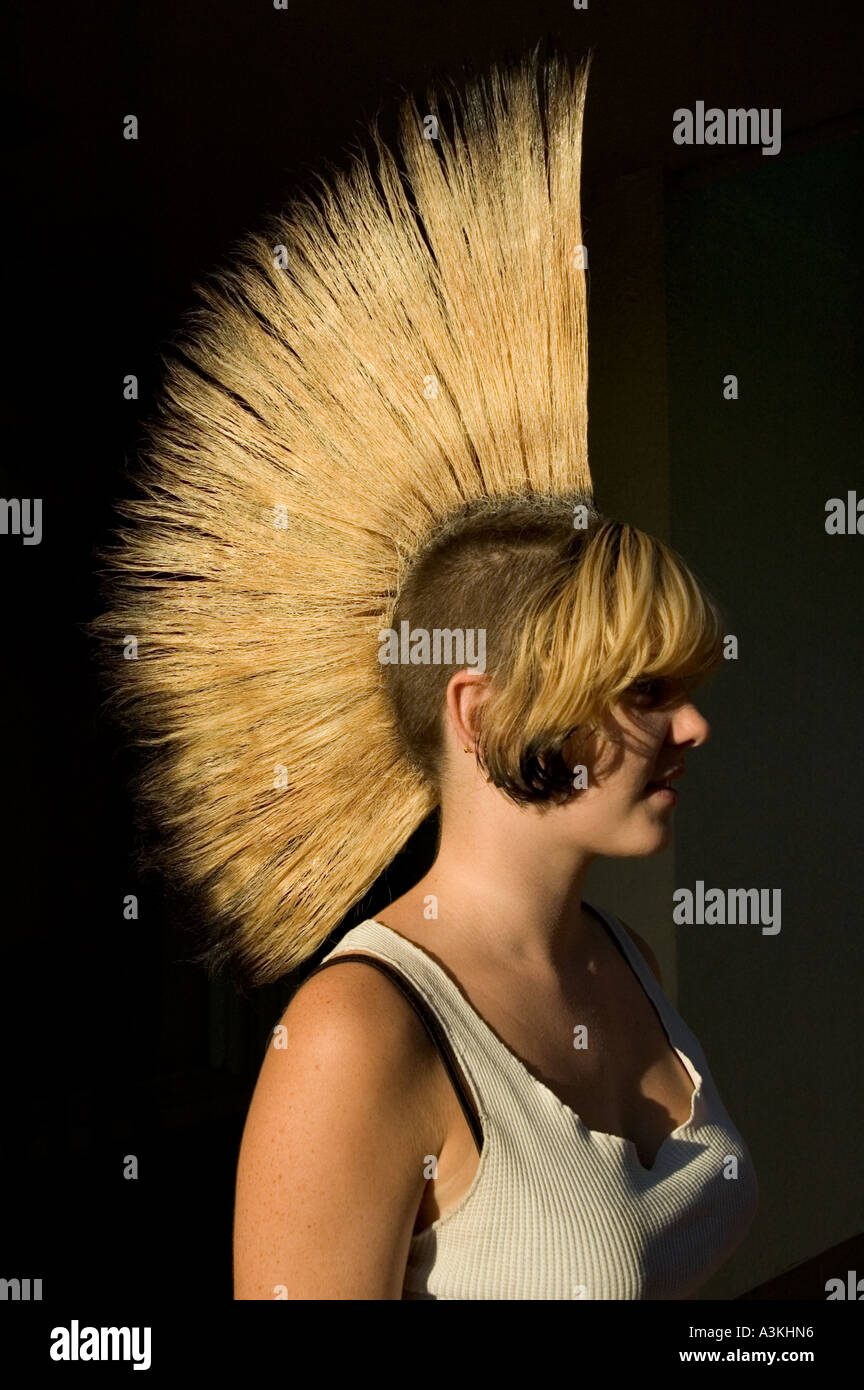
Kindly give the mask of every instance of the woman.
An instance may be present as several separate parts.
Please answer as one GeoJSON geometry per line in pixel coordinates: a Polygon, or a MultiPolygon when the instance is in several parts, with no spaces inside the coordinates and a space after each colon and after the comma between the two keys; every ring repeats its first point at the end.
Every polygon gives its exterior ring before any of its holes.
{"type": "Polygon", "coordinates": [[[749,1157],[719,1099],[699,1044],[670,1006],[641,938],[581,900],[582,879],[594,856],[653,854],[669,839],[674,780],[708,729],[690,700],[694,684],[719,662],[720,626],[713,606],[682,562],[659,542],[597,514],[588,464],[586,278],[580,219],[580,153],[587,69],[534,53],[451,94],[431,90],[426,111],[404,104],[398,160],[373,130],[376,162],[364,155],[239,247],[234,263],[212,278],[167,370],[161,410],[119,548],[108,556],[112,608],[94,624],[123,716],[153,754],[139,785],[175,878],[207,888],[213,932],[203,958],[239,966],[254,983],[281,978],[315,955],[436,806],[442,834],[432,871],[382,915],[351,930],[294,996],[267,1052],[244,1135],[236,1187],[236,1298],[669,1298],[689,1296],[733,1249],[751,1218],[757,1190],[749,1157]]]}
{"type": "Polygon", "coordinates": [[[690,1296],[735,1248],[752,1220],[757,1190],[749,1154],[723,1106],[699,1044],[664,995],[654,955],[637,934],[580,899],[585,872],[595,856],[648,855],[666,846],[688,753],[705,742],[709,728],[691,700],[691,685],[719,659],[720,629],[713,609],[677,557],[639,531],[597,518],[578,541],[565,508],[514,503],[455,525],[422,555],[403,587],[395,623],[484,627],[492,672],[394,666],[389,691],[407,747],[440,791],[440,840],[431,871],[383,913],[352,930],[294,996],[265,1060],[245,1130],[238,1172],[235,1242],[236,1298],[680,1298],[690,1296]],[[573,792],[573,766],[587,770],[587,789],[573,792]],[[591,733],[566,737],[567,719],[591,733]]]}

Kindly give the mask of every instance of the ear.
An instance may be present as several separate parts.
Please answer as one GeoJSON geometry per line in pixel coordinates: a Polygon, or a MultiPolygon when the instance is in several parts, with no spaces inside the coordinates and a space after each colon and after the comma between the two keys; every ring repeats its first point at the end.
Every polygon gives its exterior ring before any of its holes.
{"type": "Polygon", "coordinates": [[[471,746],[477,738],[476,717],[477,711],[486,698],[488,682],[488,677],[482,673],[465,669],[455,673],[448,683],[446,697],[448,717],[462,744],[471,746]]]}

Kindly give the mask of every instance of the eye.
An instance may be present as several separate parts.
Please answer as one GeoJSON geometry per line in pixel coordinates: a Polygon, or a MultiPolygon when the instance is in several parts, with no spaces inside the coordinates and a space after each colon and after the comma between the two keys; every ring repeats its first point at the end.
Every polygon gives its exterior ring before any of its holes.
{"type": "Polygon", "coordinates": [[[649,707],[659,704],[666,697],[668,690],[668,682],[659,676],[652,678],[642,678],[632,683],[628,688],[628,695],[636,703],[644,707],[649,707]]]}

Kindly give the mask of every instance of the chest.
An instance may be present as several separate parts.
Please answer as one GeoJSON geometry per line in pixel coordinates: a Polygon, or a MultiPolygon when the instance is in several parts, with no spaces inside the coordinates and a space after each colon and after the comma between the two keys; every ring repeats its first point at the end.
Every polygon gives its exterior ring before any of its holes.
{"type": "Polygon", "coordinates": [[[563,989],[536,989],[522,981],[518,989],[500,983],[475,990],[475,1007],[498,1038],[534,1078],[579,1116],[589,1129],[617,1135],[634,1143],[644,1167],[650,1167],[657,1147],[668,1134],[687,1121],[695,1082],[672,1045],[654,1004],[626,960],[605,954],[590,961],[577,983],[563,989]]]}
{"type": "MultiPolygon", "coordinates": [[[[551,988],[501,976],[470,979],[464,970],[461,985],[473,1008],[526,1072],[578,1116],[587,1129],[632,1142],[642,1169],[650,1169],[664,1140],[689,1119],[695,1081],[672,1046],[658,1012],[629,963],[611,946],[609,953],[601,949],[583,965],[576,980],[551,988]]],[[[439,1157],[437,1179],[426,1187],[415,1230],[421,1230],[454,1207],[471,1187],[479,1162],[477,1149],[463,1112],[442,1068],[442,1084],[448,1116],[447,1137],[439,1157]]]]}

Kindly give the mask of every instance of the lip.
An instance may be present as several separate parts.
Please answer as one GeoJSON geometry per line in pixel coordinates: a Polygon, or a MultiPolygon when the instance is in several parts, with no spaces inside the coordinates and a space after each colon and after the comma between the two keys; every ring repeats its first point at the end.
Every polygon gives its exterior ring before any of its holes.
{"type": "Polygon", "coordinates": [[[677,804],[679,798],[677,791],[667,784],[684,776],[686,769],[684,764],[677,764],[659,778],[647,781],[642,794],[646,796],[657,796],[673,805],[677,804]]]}
{"type": "Polygon", "coordinates": [[[648,798],[656,798],[665,803],[671,806],[677,805],[679,799],[677,790],[666,786],[659,785],[647,787],[644,795],[648,798]]]}

